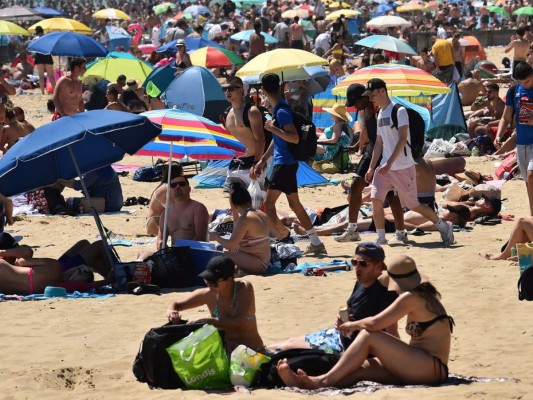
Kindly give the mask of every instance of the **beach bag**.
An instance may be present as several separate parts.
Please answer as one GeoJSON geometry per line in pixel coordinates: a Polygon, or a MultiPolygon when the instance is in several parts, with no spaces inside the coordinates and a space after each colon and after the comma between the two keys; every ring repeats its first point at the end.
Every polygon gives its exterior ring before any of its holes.
{"type": "Polygon", "coordinates": [[[158,251],[144,261],[151,267],[151,283],[163,288],[184,288],[194,286],[195,277],[194,264],[189,247],[167,247],[158,251]]]}
{"type": "Polygon", "coordinates": [[[175,371],[188,389],[222,389],[230,387],[231,383],[229,379],[229,364],[222,340],[218,331],[214,326],[206,324],[185,338],[167,348],[167,352],[170,357],[175,371]]]}
{"type": "Polygon", "coordinates": [[[340,357],[337,355],[327,353],[322,350],[310,349],[289,349],[291,350],[280,351],[272,356],[270,362],[263,364],[256,380],[252,386],[257,387],[271,388],[278,387],[286,386],[277,373],[277,365],[279,360],[283,359],[287,359],[290,366],[293,371],[300,369],[304,370],[308,375],[313,376],[321,375],[327,373],[338,361],[340,357]]]}
{"type": "Polygon", "coordinates": [[[289,148],[294,158],[299,161],[307,161],[316,154],[317,146],[316,126],[313,122],[301,113],[292,109],[286,103],[281,103],[280,108],[286,108],[291,110],[293,118],[293,123],[296,128],[299,138],[298,144],[288,143],[289,148]]]}
{"type": "Polygon", "coordinates": [[[251,197],[252,201],[252,208],[256,209],[260,209],[264,200],[266,193],[262,190],[258,181],[254,179],[250,183],[247,189],[251,197]]]}
{"type": "Polygon", "coordinates": [[[144,166],[139,168],[134,172],[133,179],[134,181],[147,182],[157,182],[161,180],[163,172],[163,164],[158,164],[154,166],[144,166]]]}
{"type": "MultiPolygon", "coordinates": [[[[404,107],[407,111],[409,122],[409,127],[410,137],[406,144],[411,148],[412,157],[417,158],[422,156],[425,139],[425,123],[421,115],[415,110],[400,104],[395,103],[391,112],[392,128],[398,129],[398,119],[397,115],[399,107],[404,107]]],[[[405,155],[407,155],[406,149],[404,148],[405,155]]]]}
{"type": "Polygon", "coordinates": [[[512,152],[514,153],[509,154],[497,168],[495,172],[496,177],[499,179],[504,179],[504,175],[507,173],[508,175],[507,179],[511,179],[509,178],[512,177],[513,170],[516,168],[517,164],[516,152],[512,152]]]}
{"type": "Polygon", "coordinates": [[[35,210],[39,213],[44,214],[49,214],[50,210],[44,189],[39,189],[34,191],[28,192],[25,195],[29,205],[33,206],[34,210],[35,210]]]}
{"type": "Polygon", "coordinates": [[[424,156],[426,158],[434,158],[445,157],[450,154],[450,152],[454,150],[454,145],[449,142],[442,139],[434,139],[424,156]]]}
{"type": "Polygon", "coordinates": [[[520,301],[525,300],[529,301],[533,301],[533,268],[527,268],[520,276],[517,284],[518,290],[518,297],[520,301]]]}
{"type": "Polygon", "coordinates": [[[189,335],[196,330],[202,327],[202,324],[187,324],[185,320],[179,325],[173,325],[167,324],[157,328],[150,329],[145,335],[137,355],[133,364],[133,373],[139,382],[147,383],[151,388],[170,389],[176,389],[185,387],[184,383],[175,372],[170,358],[166,350],[166,348],[189,335]]]}
{"type": "Polygon", "coordinates": [[[533,264],[533,243],[517,243],[516,246],[518,260],[518,264],[520,268],[521,274],[527,269],[533,264]]]}
{"type": "Polygon", "coordinates": [[[270,361],[270,357],[255,351],[243,345],[239,345],[232,351],[230,358],[230,377],[231,383],[235,386],[243,386],[247,387],[251,386],[255,378],[256,373],[260,370],[261,365],[270,361]]]}

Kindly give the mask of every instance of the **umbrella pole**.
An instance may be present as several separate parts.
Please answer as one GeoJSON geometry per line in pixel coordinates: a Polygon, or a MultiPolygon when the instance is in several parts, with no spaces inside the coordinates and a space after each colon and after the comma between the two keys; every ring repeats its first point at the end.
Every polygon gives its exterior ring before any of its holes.
{"type": "Polygon", "coordinates": [[[93,207],[90,201],[89,193],[84,181],[75,156],[70,145],[68,145],[69,152],[71,156],[74,165],[82,186],[83,191],[88,202],[89,207],[94,218],[105,250],[105,253],[111,268],[113,268],[115,264],[109,252],[107,238],[103,229],[102,225],[99,221],[96,210],[93,207]]]}
{"type": "Polygon", "coordinates": [[[168,174],[167,181],[167,189],[165,207],[165,212],[163,224],[163,237],[162,248],[167,248],[167,230],[168,210],[170,199],[170,190],[171,174],[172,158],[172,154],[173,142],[170,143],[169,158],[168,174]]]}

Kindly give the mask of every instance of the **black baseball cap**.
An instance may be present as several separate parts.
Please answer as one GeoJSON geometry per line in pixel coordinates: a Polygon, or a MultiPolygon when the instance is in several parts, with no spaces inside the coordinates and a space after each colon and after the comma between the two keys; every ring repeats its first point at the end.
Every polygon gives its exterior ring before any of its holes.
{"type": "Polygon", "coordinates": [[[17,242],[9,233],[5,232],[1,232],[0,235],[0,250],[6,250],[18,247],[19,246],[17,242]]]}
{"type": "Polygon", "coordinates": [[[365,256],[378,261],[385,261],[385,256],[384,250],[378,243],[372,242],[362,242],[356,247],[355,254],[365,256]]]}
{"type": "Polygon", "coordinates": [[[200,277],[210,282],[215,282],[221,279],[226,279],[235,275],[235,264],[230,258],[223,256],[218,256],[213,258],[209,261],[205,270],[198,275],[200,277]]]}
{"type": "Polygon", "coordinates": [[[352,84],[348,87],[346,96],[347,98],[345,105],[347,107],[353,107],[358,100],[362,97],[366,89],[362,84],[352,84]]]}
{"type": "Polygon", "coordinates": [[[366,89],[366,91],[361,95],[365,96],[369,96],[374,90],[379,89],[386,89],[386,82],[381,79],[377,78],[373,78],[367,82],[366,89]]]}

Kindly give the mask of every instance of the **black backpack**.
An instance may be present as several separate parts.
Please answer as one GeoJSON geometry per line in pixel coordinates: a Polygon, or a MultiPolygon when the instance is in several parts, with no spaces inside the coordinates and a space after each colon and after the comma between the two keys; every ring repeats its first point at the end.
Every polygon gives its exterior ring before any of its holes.
{"type": "Polygon", "coordinates": [[[522,273],[518,281],[518,296],[519,300],[533,301],[533,267],[529,267],[522,273]]]}
{"type": "Polygon", "coordinates": [[[139,382],[147,383],[152,388],[171,389],[184,388],[185,384],[181,380],[174,370],[171,360],[166,350],[169,346],[186,337],[191,333],[203,326],[203,324],[185,324],[173,325],[168,324],[160,327],[151,329],[146,333],[133,365],[133,373],[139,382]]]}
{"type": "MultiPolygon", "coordinates": [[[[243,123],[247,128],[251,129],[251,125],[249,117],[249,112],[253,104],[249,102],[245,102],[243,110],[243,123]]],[[[259,110],[261,114],[262,118],[263,126],[264,126],[267,119],[267,115],[270,116],[270,114],[267,108],[263,106],[256,106],[259,110]]],[[[264,151],[267,150],[272,140],[272,133],[264,129],[265,142],[265,146],[264,151]]],[[[229,106],[220,117],[222,123],[225,128],[227,117],[229,113],[233,106],[229,106]]]]}
{"type": "MultiPolygon", "coordinates": [[[[410,137],[410,143],[408,140],[407,145],[410,147],[413,158],[420,158],[423,154],[423,148],[425,140],[425,123],[421,115],[415,110],[396,103],[393,105],[393,109],[391,113],[392,125],[393,128],[398,129],[398,121],[397,112],[400,107],[404,107],[408,113],[410,137]]],[[[406,148],[404,150],[405,155],[407,155],[406,148]]]]}
{"type": "MultiPolygon", "coordinates": [[[[289,149],[296,160],[301,161],[307,161],[316,154],[317,146],[316,125],[308,118],[299,112],[294,110],[285,103],[281,103],[280,108],[286,108],[291,110],[293,117],[293,123],[298,133],[299,138],[299,142],[296,144],[289,143],[289,149]]],[[[278,128],[277,122],[275,121],[278,128]]]]}
{"type": "Polygon", "coordinates": [[[263,364],[252,386],[257,387],[271,388],[278,387],[284,387],[285,385],[277,373],[277,365],[279,360],[283,359],[287,359],[290,366],[293,371],[300,369],[306,371],[308,375],[315,376],[327,373],[338,361],[340,357],[337,355],[327,353],[321,350],[311,349],[291,349],[274,354],[271,358],[270,362],[263,364]]]}

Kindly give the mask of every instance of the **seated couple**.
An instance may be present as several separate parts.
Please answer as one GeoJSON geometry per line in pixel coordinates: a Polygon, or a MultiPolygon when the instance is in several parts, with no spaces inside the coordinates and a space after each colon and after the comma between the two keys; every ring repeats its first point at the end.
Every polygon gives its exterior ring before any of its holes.
{"type": "Polygon", "coordinates": [[[226,256],[218,256],[209,261],[205,270],[199,275],[208,287],[197,289],[191,293],[182,293],[183,298],[173,302],[169,305],[166,312],[169,323],[178,324],[182,322],[180,312],[198,307],[207,306],[209,313],[208,317],[190,321],[188,323],[195,323],[210,324],[225,332],[225,345],[228,355],[240,344],[265,354],[265,349],[257,327],[254,289],[251,283],[245,280],[235,278],[236,271],[234,262],[226,256]]]}
{"type": "Polygon", "coordinates": [[[105,280],[94,283],[94,271],[107,278],[112,270],[110,266],[101,241],[90,243],[84,239],[73,246],[57,260],[49,258],[33,258],[33,251],[30,246],[20,245],[7,232],[1,232],[0,237],[0,293],[9,294],[28,294],[43,293],[46,286],[64,286],[68,291],[77,290],[85,290],[102,286],[109,282],[105,280]]]}
{"type": "MultiPolygon", "coordinates": [[[[314,377],[308,375],[302,370],[292,371],[287,359],[280,360],[278,364],[278,374],[287,386],[309,389],[321,387],[348,387],[360,381],[373,381],[385,384],[414,384],[437,385],[444,383],[448,377],[448,367],[453,319],[448,315],[440,300],[440,294],[431,283],[421,276],[413,259],[403,255],[387,258],[387,272],[380,276],[377,284],[397,293],[396,299],[391,301],[385,309],[372,316],[352,318],[345,322],[337,320],[336,327],[342,336],[347,336],[357,333],[353,341],[348,344],[336,365],[326,374],[314,377]],[[406,332],[410,337],[409,343],[403,342],[394,331],[399,320],[407,315],[406,332]]],[[[377,259],[356,253],[354,261],[358,280],[364,269],[375,269],[374,276],[382,270],[383,262],[377,261],[383,256],[373,249],[372,253],[377,259]]]]}

